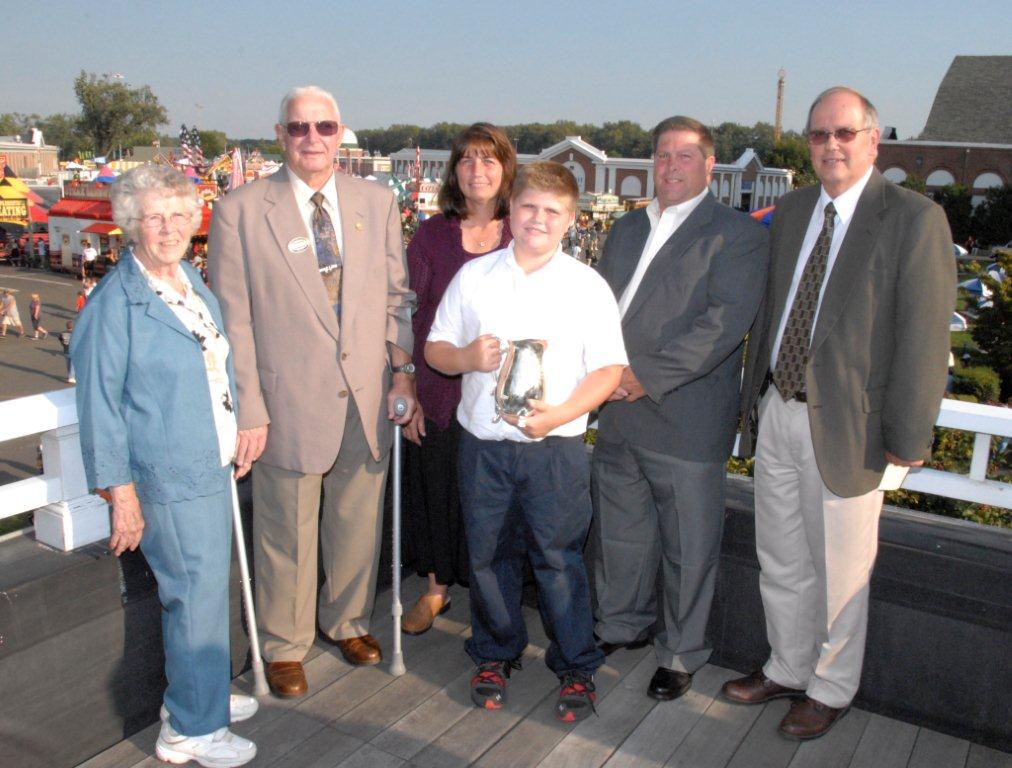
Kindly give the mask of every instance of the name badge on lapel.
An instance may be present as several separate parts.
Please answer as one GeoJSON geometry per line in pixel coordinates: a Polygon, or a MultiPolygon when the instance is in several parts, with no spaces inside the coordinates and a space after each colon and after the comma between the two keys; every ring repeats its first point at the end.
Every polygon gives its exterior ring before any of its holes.
{"type": "Polygon", "coordinates": [[[297,236],[290,240],[287,245],[288,250],[293,253],[300,253],[306,250],[310,247],[310,242],[305,236],[297,236]]]}

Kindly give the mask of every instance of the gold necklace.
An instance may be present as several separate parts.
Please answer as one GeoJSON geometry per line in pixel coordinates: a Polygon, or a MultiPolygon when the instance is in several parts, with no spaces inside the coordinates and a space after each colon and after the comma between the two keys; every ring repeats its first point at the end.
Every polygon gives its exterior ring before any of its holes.
{"type": "MultiPolygon", "coordinates": [[[[501,230],[498,228],[502,225],[500,221],[495,219],[489,224],[493,224],[499,233],[501,238],[501,230]]],[[[483,249],[487,247],[489,241],[485,240],[478,240],[477,243],[478,247],[483,249]]]]}

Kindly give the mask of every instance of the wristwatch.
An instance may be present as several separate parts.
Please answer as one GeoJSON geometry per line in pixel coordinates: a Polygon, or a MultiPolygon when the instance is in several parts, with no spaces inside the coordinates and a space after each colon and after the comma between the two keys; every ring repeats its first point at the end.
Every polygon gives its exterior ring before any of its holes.
{"type": "Polygon", "coordinates": [[[399,366],[393,366],[391,369],[393,373],[401,373],[413,376],[416,371],[416,367],[413,362],[409,362],[399,366]]]}

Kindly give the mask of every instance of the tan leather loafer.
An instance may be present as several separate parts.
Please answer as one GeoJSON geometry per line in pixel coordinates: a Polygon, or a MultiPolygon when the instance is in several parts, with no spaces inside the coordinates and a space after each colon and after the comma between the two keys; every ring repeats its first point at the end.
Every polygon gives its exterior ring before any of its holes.
{"type": "Polygon", "coordinates": [[[402,619],[402,630],[409,635],[421,635],[430,629],[436,617],[446,612],[451,607],[451,598],[442,596],[425,594],[421,596],[415,604],[402,619]]]}
{"type": "Polygon", "coordinates": [[[368,634],[359,637],[349,638],[335,641],[346,661],[350,664],[357,666],[375,665],[381,661],[382,657],[380,646],[372,635],[368,634]]]}
{"type": "Polygon", "coordinates": [[[292,698],[304,695],[308,692],[308,685],[302,663],[291,661],[283,661],[281,662],[269,662],[266,666],[266,676],[271,693],[275,696],[281,698],[292,698]]]}
{"type": "Polygon", "coordinates": [[[817,738],[828,732],[835,723],[848,711],[849,707],[833,708],[807,696],[795,703],[781,722],[779,729],[780,733],[789,739],[803,741],[817,738]]]}

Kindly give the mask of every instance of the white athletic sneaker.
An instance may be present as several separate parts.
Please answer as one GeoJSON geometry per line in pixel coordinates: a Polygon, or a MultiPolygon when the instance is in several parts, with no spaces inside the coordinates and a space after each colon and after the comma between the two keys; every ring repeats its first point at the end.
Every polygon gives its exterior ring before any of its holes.
{"type": "Polygon", "coordinates": [[[156,744],[156,757],[162,761],[175,764],[183,764],[193,760],[206,768],[233,768],[246,764],[256,756],[257,749],[254,743],[233,733],[226,728],[221,728],[211,734],[189,737],[178,734],[169,723],[163,723],[156,744]]]}
{"type": "MultiPolygon", "coordinates": [[[[230,722],[235,723],[244,721],[252,717],[258,710],[258,701],[254,697],[238,694],[231,694],[229,703],[230,713],[230,722]]],[[[162,722],[169,722],[169,712],[163,703],[160,710],[160,718],[162,722]]]]}

